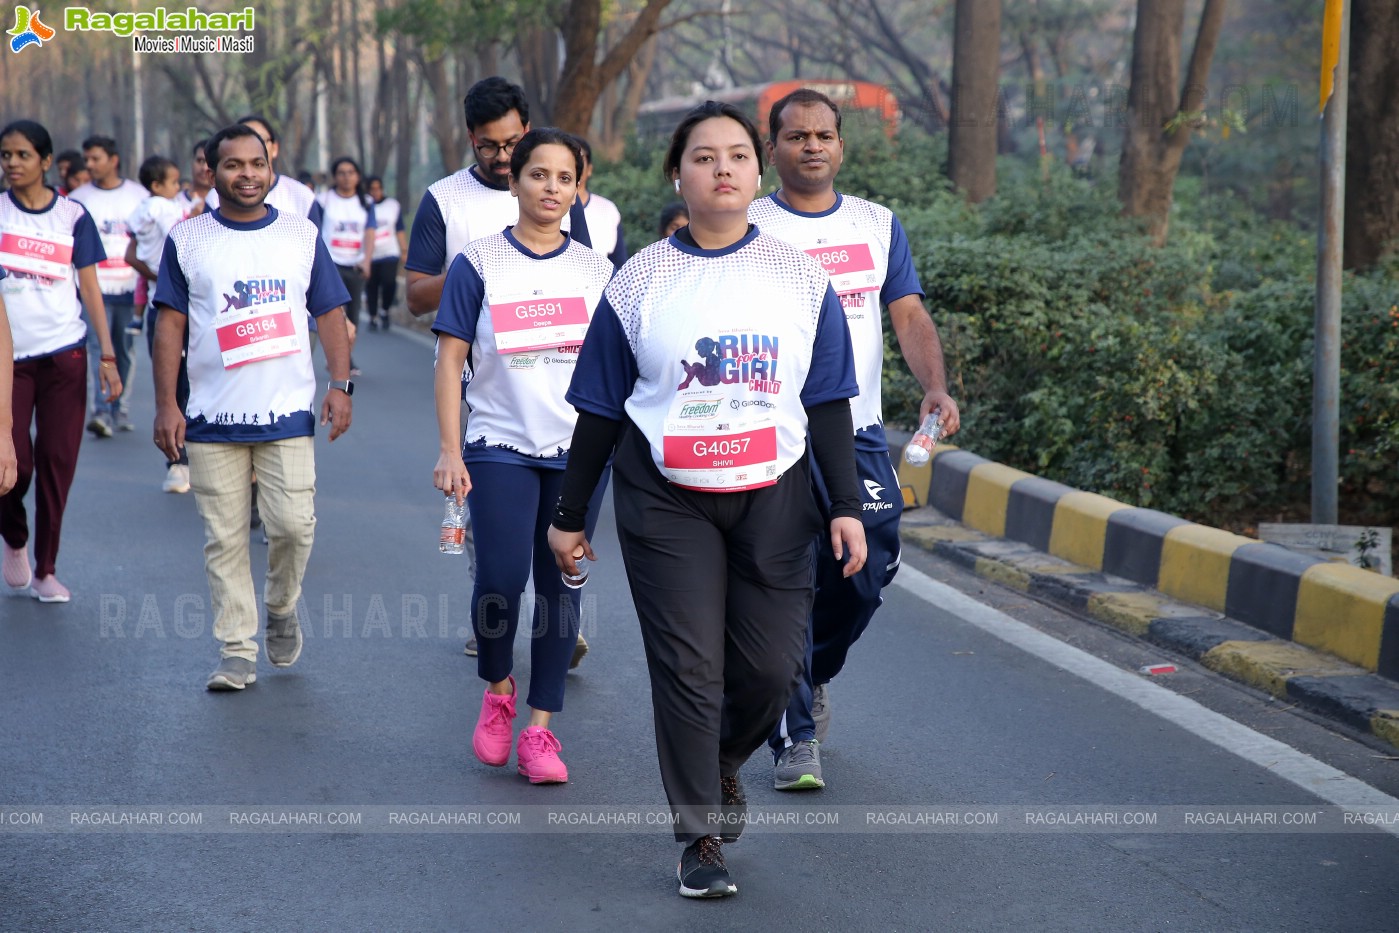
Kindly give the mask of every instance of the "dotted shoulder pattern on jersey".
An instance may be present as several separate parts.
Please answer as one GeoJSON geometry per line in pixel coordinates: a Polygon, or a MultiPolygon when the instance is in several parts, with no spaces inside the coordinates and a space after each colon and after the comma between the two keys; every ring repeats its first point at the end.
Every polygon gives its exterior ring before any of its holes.
{"type": "Polygon", "coordinates": [[[23,211],[14,203],[11,196],[7,193],[0,196],[0,226],[37,228],[72,235],[80,219],[87,211],[81,203],[62,195],[57,195],[54,203],[49,210],[38,214],[23,211]]]}
{"type": "Polygon", "coordinates": [[[651,322],[658,316],[676,314],[693,315],[704,310],[695,308],[683,286],[686,280],[700,273],[708,282],[713,275],[732,296],[732,306],[741,306],[753,296],[755,284],[776,285],[810,316],[809,327],[814,331],[830,279],[818,261],[784,241],[762,232],[735,251],[718,256],[697,256],[673,246],[669,238],[653,243],[627,261],[608,286],[604,295],[618,316],[634,353],[647,338],[651,322]]]}

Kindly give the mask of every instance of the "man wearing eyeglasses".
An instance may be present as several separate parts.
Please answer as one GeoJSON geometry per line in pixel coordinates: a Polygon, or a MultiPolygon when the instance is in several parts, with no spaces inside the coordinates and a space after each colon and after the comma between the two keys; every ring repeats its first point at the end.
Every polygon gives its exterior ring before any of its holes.
{"type": "Polygon", "coordinates": [[[515,145],[529,129],[529,107],[522,88],[494,75],[471,86],[464,100],[465,119],[476,163],[432,184],[422,198],[413,223],[405,269],[407,305],[413,315],[423,315],[437,310],[448,265],[472,240],[499,232],[518,221],[518,206],[509,189],[509,161],[515,145]]]}

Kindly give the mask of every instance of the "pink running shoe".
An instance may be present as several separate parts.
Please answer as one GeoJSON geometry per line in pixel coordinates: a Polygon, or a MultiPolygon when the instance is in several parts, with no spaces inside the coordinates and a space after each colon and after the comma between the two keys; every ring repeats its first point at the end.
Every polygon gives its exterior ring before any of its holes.
{"type": "Polygon", "coordinates": [[[32,578],[27,546],[17,549],[12,549],[6,543],[3,547],[3,565],[0,569],[4,582],[10,587],[16,589],[24,589],[30,585],[32,578]]]}
{"type": "Polygon", "coordinates": [[[68,589],[53,575],[35,578],[31,586],[31,592],[36,599],[42,603],[66,603],[70,601],[71,595],[68,589]]]}
{"type": "Polygon", "coordinates": [[[565,783],[568,779],[567,768],[558,756],[562,746],[551,731],[542,727],[534,726],[524,729],[520,734],[517,749],[517,768],[519,773],[529,779],[531,784],[552,783],[565,783]]]}
{"type": "Polygon", "coordinates": [[[473,734],[472,743],[474,754],[482,763],[497,767],[504,766],[508,761],[513,735],[513,720],[516,715],[515,682],[512,675],[509,679],[512,692],[509,696],[492,695],[488,688],[484,693],[481,709],[473,734]]]}

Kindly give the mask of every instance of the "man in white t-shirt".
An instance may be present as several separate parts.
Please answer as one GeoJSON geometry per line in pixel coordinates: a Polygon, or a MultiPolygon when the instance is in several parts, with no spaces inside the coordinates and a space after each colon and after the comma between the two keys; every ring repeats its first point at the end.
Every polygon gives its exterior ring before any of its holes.
{"type": "Polygon", "coordinates": [[[514,147],[529,129],[529,108],[523,89],[499,77],[488,77],[470,87],[464,102],[465,118],[475,163],[432,184],[424,195],[415,215],[405,264],[407,305],[411,313],[419,316],[436,311],[449,264],[472,240],[499,232],[519,219],[518,205],[509,188],[509,163],[514,147]]]}
{"type": "Polygon", "coordinates": [[[813,605],[804,675],[770,738],[775,759],[774,786],[777,790],[819,789],[825,786],[819,751],[829,722],[828,684],[841,670],[848,654],[882,602],[881,590],[892,581],[900,562],[899,523],[902,503],[884,432],[881,390],[884,359],[884,335],[880,305],[884,304],[910,370],[925,390],[917,420],[935,409],[940,412],[946,437],[959,427],[959,408],[947,391],[942,350],[937,330],[926,308],[909,245],[898,218],[886,207],[838,192],[833,185],[844,155],[838,105],[817,91],[802,88],[774,103],[769,118],[768,151],[782,183],[779,191],[751,203],[747,218],[764,232],[787,241],[821,262],[842,305],[854,353],[859,395],[851,400],[858,474],[862,483],[861,518],[868,549],[868,561],[859,573],[848,576],[822,552],[818,554],[815,575],[818,598],[813,605]]]}
{"type": "Polygon", "coordinates": [[[627,251],[620,212],[613,201],[588,190],[588,184],[593,174],[594,167],[590,144],[581,136],[576,136],[584,155],[583,174],[579,180],[577,197],[584,209],[592,248],[607,257],[616,269],[620,269],[627,259],[627,251]]]}
{"type": "MultiPolygon", "coordinates": [[[[107,256],[98,266],[97,274],[112,335],[118,372],[124,386],[130,386],[135,357],[131,352],[132,339],[126,327],[133,315],[137,275],[125,258],[130,237],[126,221],[139,204],[149,196],[145,188],[136,182],[121,177],[121,163],[116,141],[107,136],[91,136],[81,144],[90,181],[74,190],[69,196],[85,207],[96,225],[107,256]]],[[[91,416],[87,429],[99,437],[111,437],[116,429],[128,431],[133,429],[129,416],[129,397],[125,391],[120,399],[107,403],[89,392],[91,416]]],[[[97,385],[100,353],[96,352],[93,331],[89,330],[90,387],[97,385]]]]}
{"type": "Polygon", "coordinates": [[[175,199],[186,217],[196,216],[204,210],[205,201],[212,189],[212,179],[205,158],[204,150],[209,139],[205,138],[197,141],[194,145],[191,153],[192,159],[192,171],[191,180],[188,190],[181,190],[175,199]]]}
{"type": "Polygon", "coordinates": [[[221,661],[205,685],[212,690],[241,690],[256,680],[258,613],[249,560],[250,480],[256,468],[269,547],[263,600],[267,611],[266,652],[272,666],[289,667],[301,653],[302,635],[295,609],[314,538],[314,445],[316,385],[309,340],[308,314],[319,318],[321,339],[332,376],[320,409],[320,424],[330,424],[332,442],[350,426],[349,342],[342,308],[350,300],[314,223],[264,204],[273,179],[265,145],[254,130],[238,123],[217,132],[207,147],[221,206],[175,226],[167,239],[154,301],[160,308],[155,341],[156,397],[155,443],[172,460],[187,446],[192,486],[206,530],[206,568],[215,615],[214,634],[221,643],[221,661]],[[190,397],[183,413],[174,397],[181,347],[187,329],[190,397]]]}

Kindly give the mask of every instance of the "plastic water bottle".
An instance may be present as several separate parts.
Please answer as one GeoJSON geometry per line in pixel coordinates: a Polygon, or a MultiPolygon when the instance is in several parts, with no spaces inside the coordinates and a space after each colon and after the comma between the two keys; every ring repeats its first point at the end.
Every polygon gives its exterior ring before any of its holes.
{"type": "Polygon", "coordinates": [[[466,503],[458,504],[455,496],[448,495],[446,499],[445,511],[441,526],[439,549],[442,554],[461,555],[465,549],[466,503]]]}
{"type": "Polygon", "coordinates": [[[579,573],[575,575],[570,575],[565,571],[561,571],[561,575],[564,585],[571,589],[580,589],[587,581],[589,574],[588,568],[581,562],[586,551],[580,544],[574,551],[572,555],[579,573]]]}
{"type": "Polygon", "coordinates": [[[905,459],[910,465],[921,466],[929,462],[933,451],[942,433],[942,422],[936,411],[928,414],[905,449],[905,459]]]}

